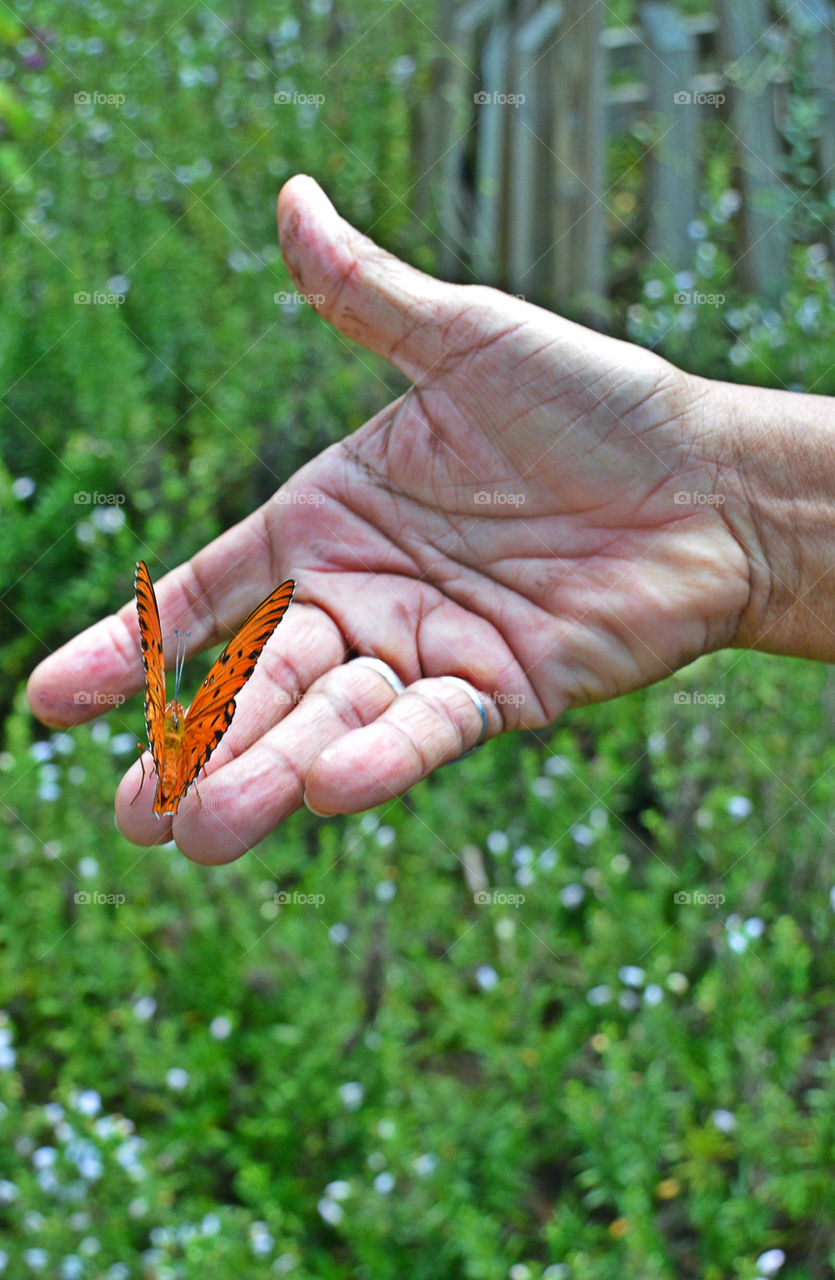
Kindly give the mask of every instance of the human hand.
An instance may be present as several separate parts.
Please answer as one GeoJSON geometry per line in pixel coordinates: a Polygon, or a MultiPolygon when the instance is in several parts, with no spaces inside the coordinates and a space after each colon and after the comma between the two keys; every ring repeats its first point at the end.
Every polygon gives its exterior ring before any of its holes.
{"type": "MultiPolygon", "coordinates": [[[[190,653],[216,642],[284,577],[297,579],[296,599],[239,697],[235,720],[172,824],[179,848],[200,862],[227,862],[254,845],[304,802],[324,814],[357,812],[397,795],[474,744],[482,719],[466,692],[443,675],[461,676],[482,692],[490,737],[504,730],[547,725],[570,706],[612,697],[665,677],[700,654],[732,642],[749,594],[749,561],[719,509],[692,495],[716,495],[721,447],[700,413],[698,384],[652,353],[601,335],[489,288],[445,285],[395,260],[343,222],[312,180],[298,176],[279,197],[279,230],[284,257],[302,293],[325,295],[319,312],[342,332],[391,360],[414,384],[366,425],[307,464],[269,502],[156,585],[164,636],[190,628],[190,653]],[[373,669],[344,662],[353,654],[373,655],[390,664],[408,688],[399,696],[373,669]]],[[[133,694],[143,674],[135,608],[132,602],[64,646],[35,670],[28,691],[33,711],[48,723],[66,725],[89,717],[92,707],[74,704],[73,692],[133,694]]],[[[172,820],[152,817],[150,786],[131,807],[139,778],[138,761],[118,788],[117,822],[129,838],[145,845],[171,839],[172,820]]]]}

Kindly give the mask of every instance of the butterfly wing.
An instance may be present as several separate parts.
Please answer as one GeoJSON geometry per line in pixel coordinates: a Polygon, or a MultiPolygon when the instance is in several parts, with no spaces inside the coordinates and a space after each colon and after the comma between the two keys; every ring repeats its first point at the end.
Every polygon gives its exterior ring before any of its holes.
{"type": "Polygon", "coordinates": [[[216,660],[196,695],[187,713],[178,780],[178,795],[173,798],[178,803],[207,761],[231,723],[236,707],[235,698],[251,675],[265,645],[287,610],[294,592],[295,582],[289,579],[275,589],[253,612],[216,660]]]}
{"type": "Polygon", "coordinates": [[[139,561],[136,568],[135,583],[136,600],[145,677],[145,697],[144,710],[147,735],[158,779],[164,775],[164,716],[166,701],[166,686],[162,635],[156,598],[148,569],[144,561],[139,561]]]}

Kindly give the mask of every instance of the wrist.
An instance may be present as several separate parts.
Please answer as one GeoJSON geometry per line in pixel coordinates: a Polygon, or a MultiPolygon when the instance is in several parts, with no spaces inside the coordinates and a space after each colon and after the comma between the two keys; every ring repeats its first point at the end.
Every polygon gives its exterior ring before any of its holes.
{"type": "Polygon", "coordinates": [[[722,492],[727,496],[721,511],[729,530],[748,558],[750,591],[732,642],[732,646],[835,662],[835,402],[830,398],[696,379],[696,401],[710,406],[704,416],[719,433],[716,441],[722,492]]]}

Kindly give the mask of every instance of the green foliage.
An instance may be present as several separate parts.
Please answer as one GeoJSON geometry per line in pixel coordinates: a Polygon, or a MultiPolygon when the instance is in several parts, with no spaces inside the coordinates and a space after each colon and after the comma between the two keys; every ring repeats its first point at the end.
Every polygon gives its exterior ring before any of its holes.
{"type": "Polygon", "coordinates": [[[477,1278],[756,1277],[755,1259],[767,1249],[783,1249],[789,1278],[824,1276],[835,1259],[831,1042],[835,975],[831,949],[831,836],[823,817],[833,809],[832,678],[820,664],[793,664],[789,699],[784,662],[733,653],[702,660],[664,686],[567,716],[555,733],[501,739],[374,814],[324,824],[302,814],[232,867],[198,868],[169,847],[137,852],[111,828],[108,799],[133,748],[139,701],[90,728],[33,743],[23,711],[11,719],[1,775],[5,795],[0,1052],[18,1054],[1,1072],[0,1232],[15,1275],[29,1249],[44,1249],[54,1272],[66,1256],[82,1258],[84,1275],[175,1277],[263,1275],[477,1278]]]}

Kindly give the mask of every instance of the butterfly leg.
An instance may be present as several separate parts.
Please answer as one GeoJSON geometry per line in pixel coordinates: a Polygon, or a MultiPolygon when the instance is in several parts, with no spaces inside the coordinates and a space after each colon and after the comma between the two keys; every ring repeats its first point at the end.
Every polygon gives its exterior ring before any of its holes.
{"type": "Polygon", "coordinates": [[[140,762],[142,769],[142,774],[138,790],[137,791],[129,804],[133,805],[136,799],[138,798],[144,784],[145,774],[143,756],[146,749],[142,743],[137,744],[140,762]]]}

